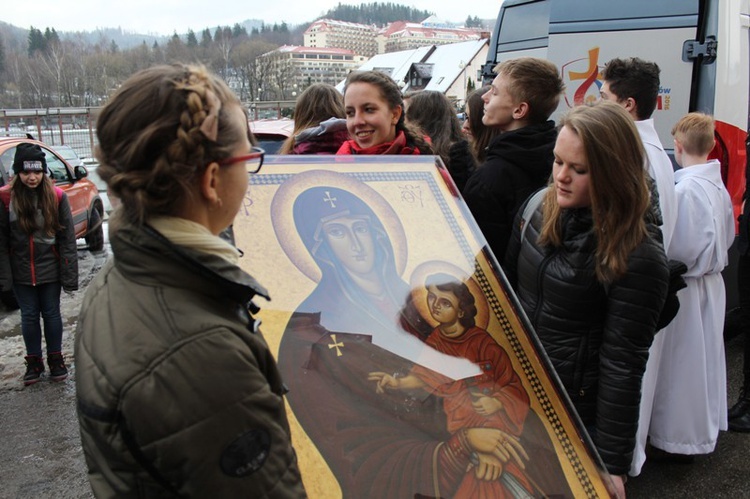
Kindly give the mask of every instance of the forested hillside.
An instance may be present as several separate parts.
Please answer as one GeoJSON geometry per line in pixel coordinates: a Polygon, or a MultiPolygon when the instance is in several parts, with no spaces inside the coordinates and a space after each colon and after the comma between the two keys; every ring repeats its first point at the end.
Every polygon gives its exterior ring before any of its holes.
{"type": "Polygon", "coordinates": [[[384,26],[391,22],[400,21],[420,22],[434,14],[434,13],[424,10],[420,10],[405,6],[388,2],[371,2],[373,3],[354,5],[345,5],[340,3],[334,8],[329,10],[324,17],[348,22],[364,24],[373,24],[379,26],[384,26]]]}

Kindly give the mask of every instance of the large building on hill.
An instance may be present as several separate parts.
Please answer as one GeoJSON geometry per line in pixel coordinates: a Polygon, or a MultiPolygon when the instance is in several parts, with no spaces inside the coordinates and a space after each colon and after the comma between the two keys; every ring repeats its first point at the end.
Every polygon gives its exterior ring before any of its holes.
{"type": "Polygon", "coordinates": [[[377,34],[378,54],[415,49],[421,47],[433,45],[442,45],[489,38],[490,32],[472,28],[453,28],[433,16],[419,23],[410,23],[401,21],[393,22],[377,34]]]}
{"type": "Polygon", "coordinates": [[[285,99],[294,98],[296,94],[309,85],[315,83],[326,83],[334,85],[346,77],[349,72],[358,68],[367,61],[367,57],[355,54],[352,50],[337,48],[324,48],[293,46],[283,46],[261,56],[258,69],[262,74],[258,75],[259,79],[265,82],[266,87],[265,92],[261,92],[260,100],[285,99]]]}
{"type": "Polygon", "coordinates": [[[414,49],[419,47],[439,45],[489,38],[489,32],[481,29],[467,28],[455,28],[432,15],[420,23],[412,23],[401,21],[393,22],[381,30],[373,26],[328,19],[322,19],[312,23],[304,33],[304,43],[305,47],[330,48],[339,48],[351,50],[356,54],[368,57],[378,54],[414,49]]]}
{"type": "Polygon", "coordinates": [[[312,23],[304,33],[304,46],[308,47],[348,49],[357,54],[367,57],[371,57],[377,53],[377,44],[376,39],[377,27],[328,19],[322,19],[312,23]]]}

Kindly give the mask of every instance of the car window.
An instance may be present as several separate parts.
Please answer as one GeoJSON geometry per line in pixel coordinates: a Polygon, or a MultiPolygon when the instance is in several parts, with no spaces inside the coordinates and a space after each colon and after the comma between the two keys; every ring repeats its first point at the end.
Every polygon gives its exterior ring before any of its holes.
{"type": "Polygon", "coordinates": [[[12,165],[15,153],[15,146],[6,151],[0,155],[0,186],[5,185],[9,180],[12,174],[12,165]]]}
{"type": "Polygon", "coordinates": [[[79,160],[79,159],[76,153],[72,149],[64,148],[58,148],[57,152],[63,157],[63,159],[70,161],[73,160],[79,160]]]}
{"type": "Polygon", "coordinates": [[[70,182],[71,180],[70,175],[66,166],[63,161],[56,156],[53,152],[45,148],[41,148],[45,151],[45,157],[50,174],[50,177],[59,184],[65,182],[70,182]]]}
{"type": "Polygon", "coordinates": [[[6,172],[8,176],[12,176],[12,168],[13,160],[15,155],[16,147],[12,147],[3,152],[0,156],[0,164],[5,172],[6,172]]]}

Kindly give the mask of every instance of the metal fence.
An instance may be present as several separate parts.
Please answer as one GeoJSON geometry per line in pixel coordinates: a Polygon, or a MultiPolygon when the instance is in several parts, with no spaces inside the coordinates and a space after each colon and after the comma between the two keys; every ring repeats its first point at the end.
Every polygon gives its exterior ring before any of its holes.
{"type": "Polygon", "coordinates": [[[29,134],[34,138],[52,146],[61,145],[67,145],[74,149],[81,158],[91,158],[96,139],[94,126],[96,113],[99,108],[50,108],[46,109],[0,109],[0,137],[23,137],[29,134]]]}
{"type": "MultiPolygon", "coordinates": [[[[51,146],[62,145],[67,145],[74,149],[81,159],[93,158],[93,151],[96,144],[95,121],[99,107],[81,108],[14,109],[0,109],[0,137],[23,137],[29,134],[35,139],[39,140],[51,146]]],[[[295,106],[295,101],[266,101],[246,103],[250,120],[274,118],[291,117],[295,106]]]]}

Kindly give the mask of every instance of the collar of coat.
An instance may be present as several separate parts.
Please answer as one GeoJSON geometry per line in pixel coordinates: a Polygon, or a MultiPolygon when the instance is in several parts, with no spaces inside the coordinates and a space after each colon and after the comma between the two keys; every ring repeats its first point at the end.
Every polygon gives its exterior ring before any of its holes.
{"type": "Polygon", "coordinates": [[[112,232],[111,241],[115,265],[129,278],[141,283],[159,283],[180,288],[196,289],[201,292],[249,306],[253,297],[258,295],[270,300],[268,291],[251,276],[237,266],[218,256],[193,250],[186,247],[175,245],[157,231],[148,225],[141,226],[125,225],[112,232]]]}

